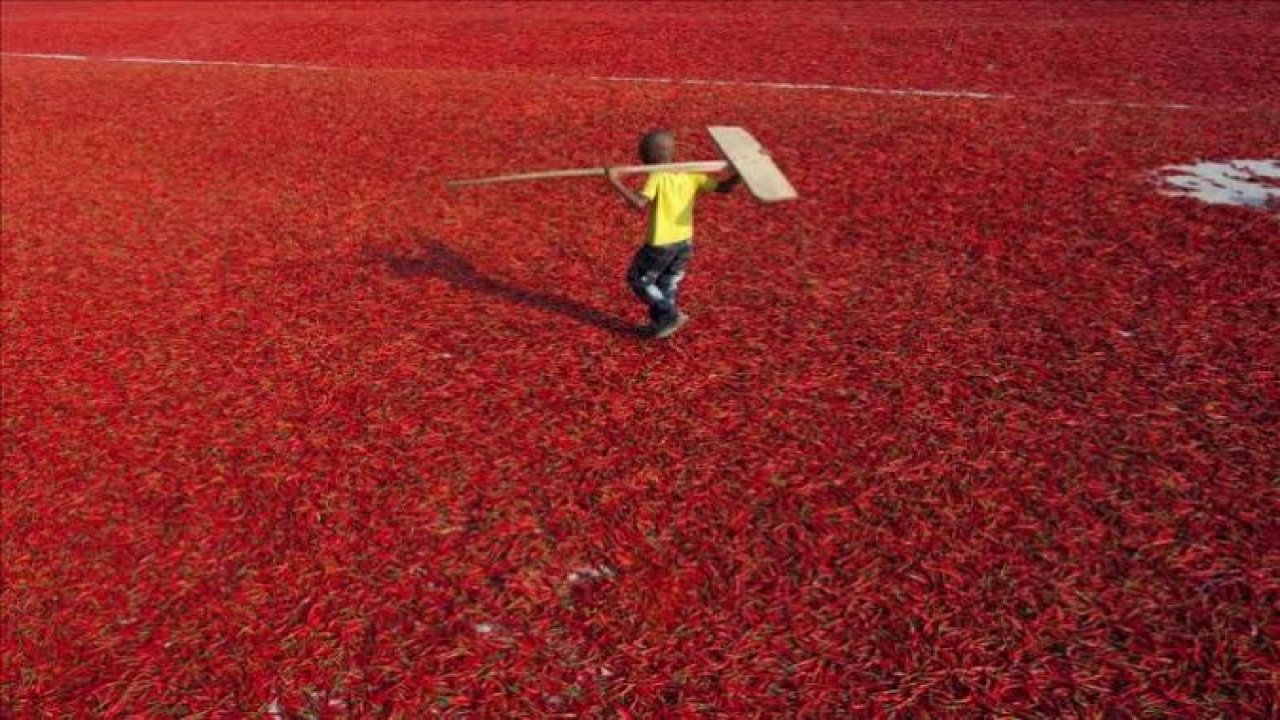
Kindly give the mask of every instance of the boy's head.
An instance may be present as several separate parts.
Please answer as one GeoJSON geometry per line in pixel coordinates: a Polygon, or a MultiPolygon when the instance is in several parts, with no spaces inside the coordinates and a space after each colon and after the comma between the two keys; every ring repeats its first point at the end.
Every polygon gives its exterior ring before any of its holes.
{"type": "Polygon", "coordinates": [[[639,154],[642,161],[646,164],[670,163],[674,157],[675,149],[675,143],[674,136],[667,130],[655,130],[647,133],[642,137],[639,146],[639,154]]]}

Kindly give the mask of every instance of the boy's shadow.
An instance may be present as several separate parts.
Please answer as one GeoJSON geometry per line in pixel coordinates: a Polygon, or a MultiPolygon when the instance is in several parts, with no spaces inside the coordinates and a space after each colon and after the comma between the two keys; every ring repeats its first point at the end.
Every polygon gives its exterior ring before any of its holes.
{"type": "Polygon", "coordinates": [[[574,300],[548,293],[516,286],[486,275],[477,269],[472,262],[454,250],[433,239],[428,239],[420,244],[416,252],[409,254],[370,250],[366,250],[366,257],[385,263],[391,274],[399,278],[434,277],[457,287],[482,292],[506,301],[541,310],[556,312],[584,324],[591,325],[619,335],[634,335],[633,329],[622,320],[574,300]]]}

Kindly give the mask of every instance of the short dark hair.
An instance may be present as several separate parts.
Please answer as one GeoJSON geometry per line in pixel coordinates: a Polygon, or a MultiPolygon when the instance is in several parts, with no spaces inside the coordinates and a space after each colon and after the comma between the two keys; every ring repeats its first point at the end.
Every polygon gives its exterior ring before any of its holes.
{"type": "Polygon", "coordinates": [[[672,137],[672,133],[664,129],[650,130],[641,138],[638,149],[641,159],[646,163],[653,163],[657,161],[656,154],[658,142],[662,139],[672,137]]]}

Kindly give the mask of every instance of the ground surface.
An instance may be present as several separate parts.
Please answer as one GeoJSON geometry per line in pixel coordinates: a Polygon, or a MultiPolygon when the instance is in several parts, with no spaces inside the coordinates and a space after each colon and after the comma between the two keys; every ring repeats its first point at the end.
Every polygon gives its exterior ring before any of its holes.
{"type": "Polygon", "coordinates": [[[1278,712],[1280,570],[1277,306],[1280,264],[1275,214],[1158,195],[1150,173],[1173,162],[1280,157],[1280,6],[1273,4],[732,5],[114,5],[55,3],[3,5],[3,687],[0,700],[14,716],[542,716],[1261,717],[1278,712]],[[701,203],[698,255],[686,287],[689,328],[668,344],[641,343],[628,332],[641,316],[619,279],[643,225],[596,181],[444,192],[441,178],[629,160],[636,134],[658,124],[678,131],[685,158],[713,157],[705,124],[745,124],[768,145],[804,197],[794,204],[761,208],[742,193],[701,203]],[[867,90],[689,85],[591,79],[597,75],[835,84],[867,90]],[[328,69],[107,62],[122,56],[320,65],[328,69]],[[996,97],[880,93],[901,89],[976,92],[996,97]],[[12,53],[84,54],[87,62],[21,57],[12,53]]]}

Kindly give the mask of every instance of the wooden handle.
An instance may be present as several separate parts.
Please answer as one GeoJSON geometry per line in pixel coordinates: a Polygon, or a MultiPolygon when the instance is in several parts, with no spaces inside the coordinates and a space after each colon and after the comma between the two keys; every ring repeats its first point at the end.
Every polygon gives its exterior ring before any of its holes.
{"type": "MultiPolygon", "coordinates": [[[[468,186],[562,178],[603,176],[608,168],[604,167],[555,170],[447,181],[447,186],[453,188],[468,186]]],[[[710,161],[639,165],[619,166],[612,168],[622,174],[643,174],[659,172],[718,172],[730,166],[726,160],[710,161]]]]}

